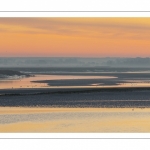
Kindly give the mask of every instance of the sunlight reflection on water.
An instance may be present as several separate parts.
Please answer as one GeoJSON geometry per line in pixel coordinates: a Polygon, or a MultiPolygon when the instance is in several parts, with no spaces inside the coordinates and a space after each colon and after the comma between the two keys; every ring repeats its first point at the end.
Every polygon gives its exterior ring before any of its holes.
{"type": "Polygon", "coordinates": [[[66,75],[68,76],[64,75],[35,75],[34,77],[18,78],[12,79],[14,78],[0,80],[0,89],[4,89],[21,88],[47,88],[49,87],[47,83],[43,83],[31,82],[33,81],[50,80],[55,80],[72,79],[108,79],[115,78],[117,77],[107,76],[74,76],[66,75]]]}

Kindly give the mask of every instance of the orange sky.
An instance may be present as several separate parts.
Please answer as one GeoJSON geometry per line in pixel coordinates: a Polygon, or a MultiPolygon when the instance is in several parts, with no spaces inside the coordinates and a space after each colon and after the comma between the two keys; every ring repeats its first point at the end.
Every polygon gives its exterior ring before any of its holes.
{"type": "Polygon", "coordinates": [[[52,57],[110,57],[150,57],[150,18],[0,18],[0,57],[4,56],[5,57],[34,56],[37,57],[41,56],[52,57]]]}

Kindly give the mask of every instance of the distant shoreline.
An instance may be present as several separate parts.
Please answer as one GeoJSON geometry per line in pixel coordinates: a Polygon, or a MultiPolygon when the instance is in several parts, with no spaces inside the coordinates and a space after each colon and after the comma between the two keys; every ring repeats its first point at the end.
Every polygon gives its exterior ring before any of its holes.
{"type": "Polygon", "coordinates": [[[21,71],[8,70],[2,69],[4,70],[0,69],[0,79],[3,78],[1,79],[6,78],[13,76],[23,76],[28,77],[31,75],[24,73],[19,72],[21,71]]]}

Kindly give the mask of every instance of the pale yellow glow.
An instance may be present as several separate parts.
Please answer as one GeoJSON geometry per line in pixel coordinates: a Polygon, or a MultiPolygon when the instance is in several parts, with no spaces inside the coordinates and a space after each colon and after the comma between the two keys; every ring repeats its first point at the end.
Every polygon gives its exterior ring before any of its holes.
{"type": "Polygon", "coordinates": [[[115,132],[115,133],[119,132],[123,133],[124,132],[150,132],[150,118],[148,114],[150,113],[150,109],[148,108],[143,109],[141,108],[133,108],[135,109],[129,108],[20,108],[22,107],[18,108],[1,107],[0,110],[0,115],[22,114],[24,115],[37,113],[38,114],[49,113],[60,114],[65,112],[73,114],[73,113],[77,113],[76,117],[74,118],[72,114],[72,119],[63,119],[63,118],[50,121],[45,121],[37,122],[39,121],[24,122],[20,122],[8,124],[0,124],[0,132],[53,132],[57,133],[64,132],[72,132],[70,133],[76,132],[80,133],[85,132],[105,132],[103,133],[110,132],[108,133],[115,132]],[[104,113],[109,115],[103,117],[91,116],[93,115],[88,116],[89,112],[90,114],[95,113],[100,115],[104,113]],[[82,114],[87,114],[87,118],[81,118],[82,114]],[[138,113],[139,115],[135,114],[138,113]]]}

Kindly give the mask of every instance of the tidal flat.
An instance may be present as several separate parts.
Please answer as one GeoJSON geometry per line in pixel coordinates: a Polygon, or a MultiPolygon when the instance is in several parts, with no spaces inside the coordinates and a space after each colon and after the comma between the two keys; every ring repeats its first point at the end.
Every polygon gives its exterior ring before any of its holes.
{"type": "Polygon", "coordinates": [[[67,69],[61,71],[54,69],[28,69],[14,68],[15,71],[10,71],[5,75],[1,76],[0,81],[0,132],[6,133],[11,132],[30,132],[63,133],[67,132],[72,133],[116,133],[120,132],[129,133],[150,132],[150,78],[150,74],[149,70],[133,70],[129,69],[118,71],[111,69],[112,72],[99,70],[95,70],[88,68],[87,71],[80,69],[80,72],[75,70],[68,71],[67,69]]]}

